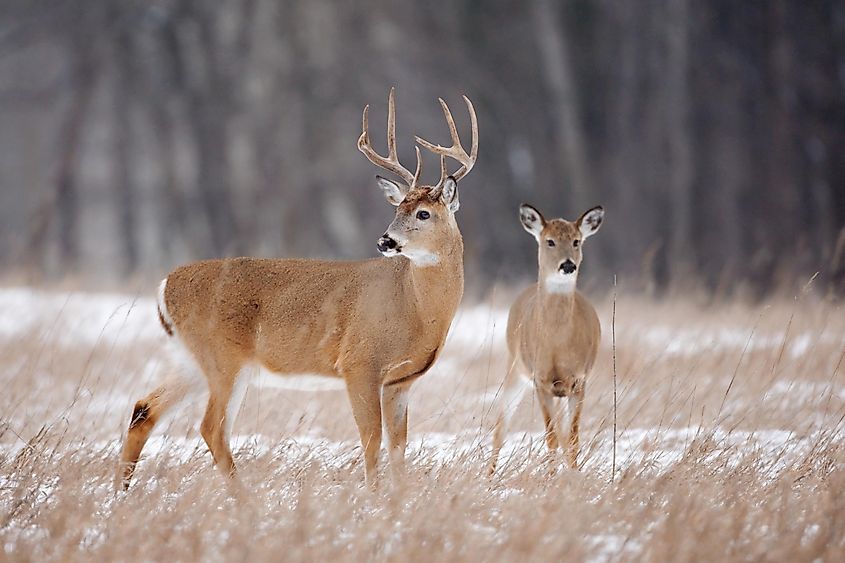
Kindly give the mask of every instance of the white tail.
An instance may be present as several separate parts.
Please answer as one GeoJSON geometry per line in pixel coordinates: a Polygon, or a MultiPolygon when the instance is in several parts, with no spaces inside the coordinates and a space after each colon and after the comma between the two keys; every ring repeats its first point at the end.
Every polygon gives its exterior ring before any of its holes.
{"type": "Polygon", "coordinates": [[[601,207],[590,209],[574,222],[558,219],[547,221],[537,209],[525,204],[520,207],[520,219],[523,226],[538,241],[539,281],[522,292],[510,309],[507,330],[509,358],[508,369],[499,399],[500,409],[494,432],[491,471],[494,471],[509,421],[522,395],[525,380],[533,383],[545,422],[547,447],[553,451],[561,444],[562,406],[556,400],[565,397],[568,401],[569,429],[567,455],[570,466],[576,469],[579,446],[579,426],[584,397],[586,380],[595,362],[600,338],[600,324],[594,308],[575,288],[582,257],[582,242],[600,228],[604,213],[601,207]]]}
{"type": "MultiPolygon", "coordinates": [[[[388,117],[388,157],[381,157],[371,148],[368,131],[368,108],[364,109],[362,134],[357,145],[372,163],[400,177],[401,183],[376,177],[389,202],[398,207],[392,222],[377,244],[384,257],[352,262],[239,258],[196,262],[175,269],[161,285],[159,293],[159,315],[164,330],[189,352],[207,378],[210,395],[200,430],[217,464],[229,475],[236,471],[227,439],[243,390],[242,371],[258,366],[276,375],[312,374],[344,380],[363,447],[367,482],[374,483],[383,421],[390,441],[391,467],[401,471],[407,439],[407,394],[412,383],[429,369],[438,357],[463,292],[463,241],[454,215],[458,205],[457,180],[471,170],[477,155],[478,137],[476,117],[471,103],[465,98],[472,122],[473,143],[470,155],[461,149],[449,110],[443,105],[455,147],[445,149],[417,140],[441,156],[441,180],[434,186],[420,185],[421,161],[418,147],[416,172],[412,174],[400,164],[396,152],[394,91],[390,91],[388,117]],[[457,159],[461,166],[453,176],[446,171],[445,156],[457,159]]],[[[165,384],[135,405],[121,457],[120,481],[127,487],[141,451],[155,425],[173,404],[180,389],[165,384]]]]}

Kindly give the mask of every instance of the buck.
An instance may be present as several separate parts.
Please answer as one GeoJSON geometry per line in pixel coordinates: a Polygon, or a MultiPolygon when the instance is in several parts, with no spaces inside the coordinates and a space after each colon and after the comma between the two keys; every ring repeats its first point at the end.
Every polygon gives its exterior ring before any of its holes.
{"type": "MultiPolygon", "coordinates": [[[[236,473],[229,442],[231,429],[250,379],[257,369],[280,377],[302,374],[323,376],[344,382],[364,453],[366,483],[374,485],[384,426],[388,434],[391,472],[402,473],[407,440],[408,394],[411,385],[431,368],[440,353],[463,292],[463,242],[455,217],[459,204],[457,183],[473,169],[478,153],[478,121],[472,103],[464,96],[471,122],[472,144],[469,153],[463,148],[449,107],[440,99],[453,144],[445,148],[416,137],[416,168],[414,174],[400,164],[396,149],[394,92],[391,88],[388,101],[387,156],[380,156],[371,146],[366,105],[358,148],[371,163],[397,176],[400,182],[377,176],[377,182],[389,203],[396,207],[394,219],[376,245],[383,257],[358,261],[238,258],[203,261],[178,267],[163,280],[158,291],[158,314],[165,332],[185,350],[204,375],[210,395],[200,429],[216,464],[230,477],[236,473]],[[441,178],[435,186],[420,184],[422,162],[419,145],[440,156],[441,178]],[[447,170],[447,157],[461,165],[452,175],[447,170]]],[[[176,373],[165,383],[135,404],[122,452],[118,479],[126,489],[145,443],[162,416],[189,397],[191,386],[184,373],[176,373]]]]}
{"type": "Polygon", "coordinates": [[[568,432],[567,462],[576,470],[579,447],[579,426],[585,391],[585,383],[596,359],[600,336],[600,324],[594,308],[575,287],[582,258],[582,244],[587,238],[596,233],[603,221],[604,211],[600,206],[590,209],[574,222],[558,218],[547,221],[536,208],[524,203],[519,210],[520,220],[526,231],[533,235],[538,244],[539,282],[523,290],[510,309],[507,327],[507,340],[509,363],[499,399],[500,408],[494,430],[492,458],[490,472],[494,473],[508,424],[522,396],[528,382],[533,383],[545,424],[545,441],[550,451],[555,451],[561,443],[563,398],[567,398],[568,432]]]}

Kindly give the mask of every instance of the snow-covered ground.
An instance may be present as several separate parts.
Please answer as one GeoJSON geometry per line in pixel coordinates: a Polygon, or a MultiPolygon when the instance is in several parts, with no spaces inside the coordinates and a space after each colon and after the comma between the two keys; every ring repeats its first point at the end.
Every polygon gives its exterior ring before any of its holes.
{"type": "MultiPolygon", "coordinates": [[[[145,347],[155,350],[135,369],[137,380],[155,381],[160,363],[160,354],[168,354],[153,297],[118,294],[67,293],[35,290],[30,288],[9,288],[0,290],[0,341],[9,343],[34,338],[43,346],[81,350],[115,350],[145,347]]],[[[790,336],[784,327],[772,328],[727,326],[664,325],[649,323],[641,327],[621,329],[630,332],[628,339],[641,348],[643,356],[656,355],[668,362],[679,356],[693,356],[702,352],[774,350],[782,347],[789,358],[800,359],[821,343],[845,348],[845,335],[833,332],[817,333],[807,330],[790,336]]],[[[435,382],[454,381],[456,373],[460,374],[503,353],[507,310],[482,304],[462,308],[456,317],[448,338],[445,353],[427,378],[435,382]]],[[[678,458],[701,428],[697,426],[674,428],[634,427],[620,429],[617,436],[618,458],[624,460],[647,450],[659,465],[678,458]]],[[[81,384],[75,399],[95,419],[123,417],[138,396],[122,389],[117,380],[103,390],[81,384]]],[[[830,380],[805,381],[791,379],[773,382],[763,397],[801,403],[823,397],[845,402],[845,386],[830,380]]],[[[775,451],[790,441],[797,444],[793,430],[773,428],[760,431],[719,430],[724,443],[749,445],[775,451]]],[[[434,451],[466,451],[475,448],[486,436],[483,432],[457,434],[430,432],[411,438],[418,447],[430,446],[434,451]]],[[[491,368],[488,387],[461,401],[489,406],[496,399],[500,374],[491,368]]],[[[8,353],[0,376],[5,382],[13,378],[26,359],[8,353]]],[[[518,432],[513,437],[520,443],[542,443],[538,429],[534,432],[518,432]]],[[[348,450],[353,441],[325,442],[326,451],[348,450]]],[[[12,454],[23,445],[22,438],[0,445],[12,454]]],[[[27,375],[48,380],[56,379],[55,373],[37,371],[27,375]]],[[[259,435],[238,438],[261,443],[266,450],[271,445],[259,435]]],[[[610,348],[610,334],[605,326],[603,348],[610,348]]],[[[605,452],[596,452],[592,459],[605,460],[605,452]]],[[[604,434],[597,434],[593,440],[605,444],[604,434]]],[[[530,392],[524,402],[531,403],[530,392]]]]}
{"type": "MultiPolygon", "coordinates": [[[[748,311],[729,309],[693,318],[670,307],[631,300],[617,317],[618,408],[614,447],[609,306],[602,304],[603,341],[598,364],[590,382],[582,427],[581,474],[604,484],[584,485],[582,510],[607,510],[612,516],[607,489],[615,454],[617,478],[661,481],[685,472],[703,471],[709,477],[753,471],[753,486],[762,491],[800,470],[815,474],[843,439],[845,381],[840,371],[845,345],[845,325],[838,315],[822,315],[822,307],[748,311]]],[[[156,384],[167,347],[151,296],[51,292],[22,288],[0,289],[0,477],[0,507],[13,531],[3,535],[7,555],[48,535],[49,524],[30,525],[14,515],[23,497],[34,520],[57,509],[71,481],[77,494],[100,496],[110,489],[113,468],[133,403],[156,384]],[[80,466],[97,468],[94,478],[78,472],[80,466]],[[61,464],[76,468],[63,474],[61,464]]],[[[459,309],[442,356],[429,374],[413,387],[408,463],[421,488],[427,478],[454,482],[484,479],[498,389],[505,366],[506,309],[483,303],[459,309]]],[[[262,489],[274,503],[298,502],[302,479],[312,471],[336,483],[360,483],[360,448],[344,391],[250,390],[234,430],[233,451],[246,480],[272,483],[279,496],[262,489]]],[[[527,498],[541,499],[549,479],[578,484],[560,456],[551,458],[546,451],[538,408],[529,391],[521,401],[492,483],[474,490],[476,506],[487,506],[489,521],[479,517],[464,533],[494,545],[511,546],[509,511],[527,498]]],[[[200,486],[216,475],[208,467],[210,457],[196,430],[201,401],[151,439],[138,470],[138,487],[150,495],[173,497],[171,475],[184,487],[200,486]]],[[[579,524],[579,552],[597,561],[646,554],[662,520],[651,521],[647,531],[633,532],[634,523],[620,518],[614,528],[579,524]]],[[[104,501],[77,543],[95,551],[110,546],[109,523],[120,506],[104,501]]],[[[353,533],[341,526],[335,530],[338,546],[353,533]]],[[[400,549],[388,541],[378,553],[400,549]]],[[[378,509],[369,508],[366,518],[380,517],[378,509]]],[[[329,499],[338,489],[324,491],[329,499]]]]}
{"type": "Polygon", "coordinates": [[[158,323],[154,299],[147,297],[136,297],[120,294],[95,294],[79,292],[67,293],[34,290],[29,288],[8,288],[0,290],[0,338],[7,339],[46,332],[40,336],[54,338],[57,344],[71,346],[93,346],[98,343],[133,342],[140,338],[156,338],[162,329],[158,323]]]}

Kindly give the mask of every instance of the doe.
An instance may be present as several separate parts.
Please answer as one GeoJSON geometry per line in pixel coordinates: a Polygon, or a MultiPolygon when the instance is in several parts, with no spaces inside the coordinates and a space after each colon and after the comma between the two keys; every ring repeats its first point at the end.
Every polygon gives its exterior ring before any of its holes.
{"type": "Polygon", "coordinates": [[[499,401],[500,408],[494,430],[491,474],[495,469],[508,424],[523,394],[527,382],[533,383],[545,424],[545,442],[552,452],[561,444],[562,399],[566,398],[569,423],[567,458],[570,467],[576,468],[579,448],[579,423],[584,400],[586,380],[596,359],[601,330],[599,320],[594,308],[575,287],[582,258],[582,246],[585,239],[596,233],[603,221],[604,210],[595,206],[573,222],[559,218],[547,221],[536,208],[524,203],[519,210],[520,221],[527,232],[534,236],[538,244],[539,277],[537,283],[525,289],[518,297],[510,309],[507,327],[509,362],[499,401]]]}

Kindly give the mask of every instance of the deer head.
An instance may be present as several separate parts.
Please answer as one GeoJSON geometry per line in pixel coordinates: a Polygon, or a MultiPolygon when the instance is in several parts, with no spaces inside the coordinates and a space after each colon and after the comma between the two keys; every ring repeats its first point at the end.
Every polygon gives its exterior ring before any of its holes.
{"type": "Polygon", "coordinates": [[[554,293],[569,293],[575,289],[579,267],[582,260],[582,245],[585,239],[597,232],[603,222],[604,210],[599,206],[590,209],[573,222],[558,218],[547,221],[539,210],[527,204],[522,204],[519,210],[521,222],[525,230],[534,236],[538,243],[539,277],[540,284],[548,291],[554,293]]]}
{"type": "Polygon", "coordinates": [[[414,174],[400,164],[396,150],[394,89],[391,88],[389,96],[387,134],[388,153],[386,157],[380,155],[371,147],[368,125],[368,106],[364,107],[362,133],[358,141],[358,148],[373,164],[400,177],[399,182],[376,175],[377,184],[382,190],[388,202],[397,207],[394,219],[378,242],[378,250],[385,256],[405,256],[418,266],[437,264],[443,249],[460,236],[454,216],[459,207],[457,182],[471,170],[476,161],[478,149],[478,131],[476,114],[470,100],[463,96],[471,118],[472,136],[472,146],[469,154],[463,149],[452,115],[443,99],[439,100],[449,127],[452,143],[452,147],[441,147],[416,136],[416,142],[421,146],[440,156],[441,176],[437,185],[421,185],[422,161],[419,146],[415,147],[417,160],[414,174]],[[447,157],[458,161],[462,166],[450,175],[447,168],[447,157]]]}

